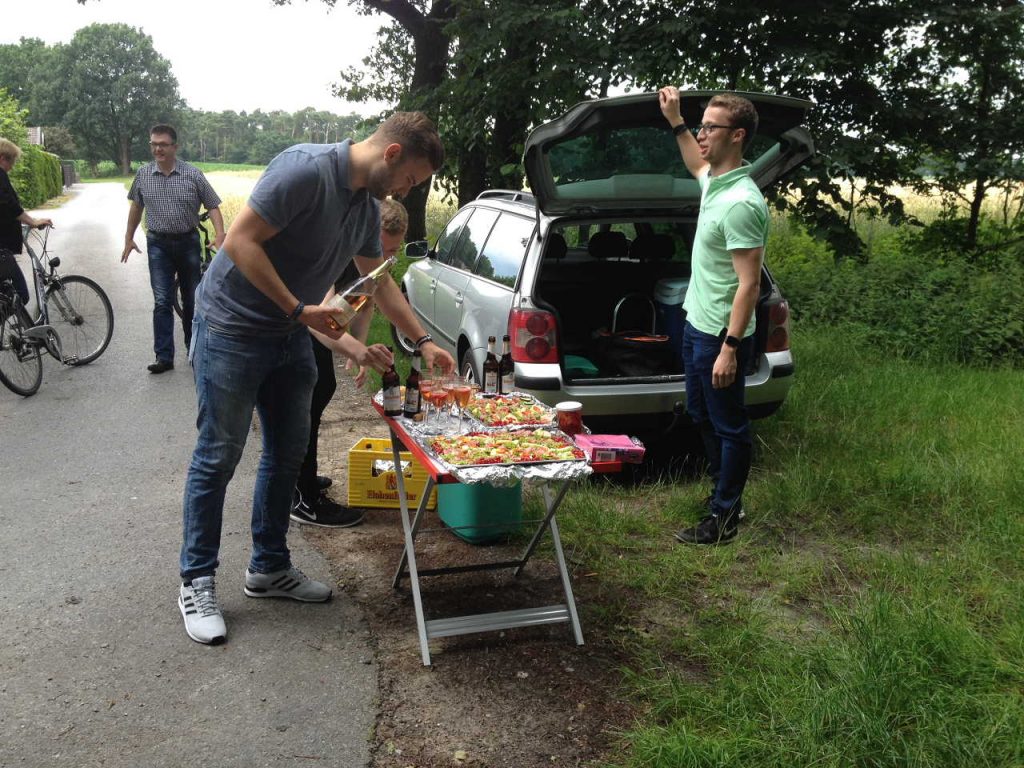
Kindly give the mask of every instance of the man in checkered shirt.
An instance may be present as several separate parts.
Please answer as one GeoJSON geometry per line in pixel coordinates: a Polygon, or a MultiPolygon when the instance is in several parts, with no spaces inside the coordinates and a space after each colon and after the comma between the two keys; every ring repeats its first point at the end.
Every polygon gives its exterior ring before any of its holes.
{"type": "Polygon", "coordinates": [[[128,195],[131,204],[121,261],[126,262],[132,251],[140,251],[133,238],[145,208],[147,221],[146,239],[151,286],[154,294],[153,320],[155,361],[147,367],[151,373],[158,374],[174,368],[174,320],[173,316],[174,278],[178,277],[182,298],[182,323],[186,353],[191,341],[195,291],[201,277],[201,251],[199,233],[199,211],[201,204],[208,210],[215,229],[215,245],[219,250],[225,237],[224,222],[219,208],[221,201],[202,172],[193,165],[176,159],[177,137],[174,127],[160,124],[150,130],[150,146],[155,160],[138,170],[128,195]]]}

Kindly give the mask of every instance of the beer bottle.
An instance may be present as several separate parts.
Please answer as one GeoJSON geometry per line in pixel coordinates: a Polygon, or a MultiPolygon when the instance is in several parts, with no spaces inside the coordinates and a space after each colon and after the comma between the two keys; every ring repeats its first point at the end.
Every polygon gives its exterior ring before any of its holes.
{"type": "Polygon", "coordinates": [[[488,350],[483,367],[483,394],[499,394],[499,363],[495,353],[496,341],[495,335],[488,337],[488,350]]]}
{"type": "Polygon", "coordinates": [[[420,374],[422,354],[420,350],[416,349],[413,353],[411,368],[410,372],[406,380],[406,388],[403,415],[407,418],[414,419],[421,410],[420,374]]]}
{"type": "Polygon", "coordinates": [[[503,338],[503,353],[499,362],[499,390],[501,394],[509,394],[513,392],[514,388],[514,364],[510,350],[510,336],[506,334],[503,338]]]}
{"type": "Polygon", "coordinates": [[[385,416],[394,417],[402,415],[403,411],[403,403],[401,393],[401,381],[393,363],[383,375],[382,380],[383,405],[385,416]]]}

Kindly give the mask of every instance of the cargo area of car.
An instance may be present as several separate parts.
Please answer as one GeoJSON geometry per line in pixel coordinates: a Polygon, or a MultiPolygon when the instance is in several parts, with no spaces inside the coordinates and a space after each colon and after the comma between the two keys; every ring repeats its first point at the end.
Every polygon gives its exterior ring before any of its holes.
{"type": "Polygon", "coordinates": [[[640,223],[595,226],[577,225],[551,229],[533,294],[537,303],[553,312],[558,322],[563,381],[576,384],[682,379],[683,369],[680,354],[685,313],[681,307],[690,276],[690,248],[692,224],[640,223]]]}

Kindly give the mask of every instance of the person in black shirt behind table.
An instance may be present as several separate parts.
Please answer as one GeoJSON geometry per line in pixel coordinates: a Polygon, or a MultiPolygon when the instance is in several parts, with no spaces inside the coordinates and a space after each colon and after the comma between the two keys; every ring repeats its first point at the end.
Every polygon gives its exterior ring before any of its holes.
{"type": "Polygon", "coordinates": [[[191,341],[195,291],[201,277],[201,249],[198,230],[200,205],[208,209],[215,232],[215,245],[219,250],[225,237],[224,222],[219,208],[221,201],[201,171],[193,165],[176,159],[177,137],[175,129],[168,125],[155,125],[150,132],[150,146],[155,160],[138,170],[128,195],[131,204],[121,261],[126,262],[132,251],[140,251],[133,237],[145,208],[147,219],[147,248],[151,285],[154,296],[153,318],[155,362],[147,367],[151,373],[158,374],[172,369],[174,361],[174,320],[173,316],[174,278],[178,277],[182,298],[182,324],[186,354],[191,341]]]}
{"type": "MultiPolygon", "coordinates": [[[[52,222],[49,218],[35,219],[22,208],[17,194],[10,181],[9,174],[21,154],[21,149],[14,143],[6,139],[0,138],[0,251],[7,251],[14,254],[21,254],[23,245],[22,224],[37,228],[52,226],[52,222]]],[[[16,289],[23,303],[29,303],[29,292],[26,280],[20,269],[16,265],[10,274],[16,289]]]]}

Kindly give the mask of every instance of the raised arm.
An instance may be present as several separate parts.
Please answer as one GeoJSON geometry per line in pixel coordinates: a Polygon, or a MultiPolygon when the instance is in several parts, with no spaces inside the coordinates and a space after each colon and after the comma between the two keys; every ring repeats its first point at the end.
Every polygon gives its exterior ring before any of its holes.
{"type": "Polygon", "coordinates": [[[702,160],[696,139],[686,127],[680,111],[680,97],[678,88],[674,86],[666,86],[658,91],[660,109],[674,132],[684,163],[691,175],[695,178],[707,170],[708,164],[702,160]]]}

